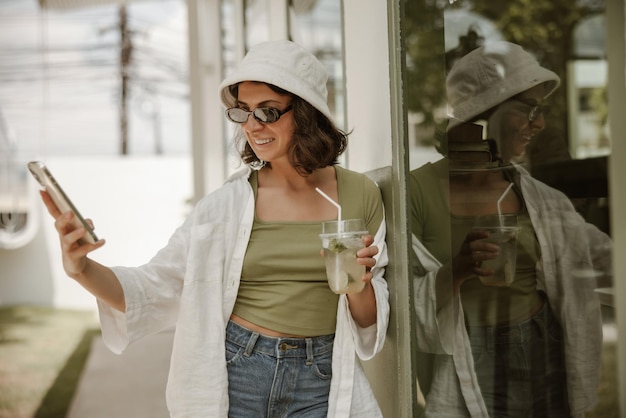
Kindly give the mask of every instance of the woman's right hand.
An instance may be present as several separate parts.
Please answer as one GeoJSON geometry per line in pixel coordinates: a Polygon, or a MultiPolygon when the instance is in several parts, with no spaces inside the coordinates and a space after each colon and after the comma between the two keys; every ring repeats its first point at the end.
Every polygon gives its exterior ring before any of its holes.
{"type": "MultiPolygon", "coordinates": [[[[111,269],[88,258],[87,254],[103,246],[105,242],[102,238],[93,245],[80,240],[88,233],[83,227],[76,228],[70,223],[74,216],[73,212],[61,213],[50,197],[45,191],[40,191],[41,197],[49,213],[55,220],[55,227],[59,235],[62,252],[63,267],[67,275],[75,280],[99,300],[121,312],[125,312],[126,304],[123,288],[116,275],[111,269]]],[[[87,220],[90,226],[93,226],[91,221],[87,220]]]]}
{"type": "MultiPolygon", "coordinates": [[[[87,254],[103,246],[105,241],[101,239],[94,244],[90,244],[83,241],[79,242],[88,232],[83,228],[75,228],[71,223],[75,215],[70,211],[65,213],[61,213],[46,191],[41,190],[40,194],[45,205],[49,213],[55,220],[55,228],[59,235],[62,253],[63,266],[67,275],[75,279],[83,273],[87,264],[87,254]]],[[[86,221],[93,227],[91,220],[86,221]]]]}

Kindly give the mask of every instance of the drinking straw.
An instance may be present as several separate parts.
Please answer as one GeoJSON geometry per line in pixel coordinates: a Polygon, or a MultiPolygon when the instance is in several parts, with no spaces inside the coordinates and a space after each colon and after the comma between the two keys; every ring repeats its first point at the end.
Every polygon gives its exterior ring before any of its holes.
{"type": "Polygon", "coordinates": [[[342,220],[342,213],[341,206],[336,202],[332,199],[320,189],[316,187],[315,190],[338,209],[338,232],[340,233],[344,232],[342,230],[341,218],[342,220]]]}
{"type": "MultiPolygon", "coordinates": [[[[341,218],[342,211],[340,205],[332,199],[320,189],[316,187],[315,190],[325,198],[329,202],[336,207],[338,211],[337,231],[338,235],[343,233],[343,226],[341,221],[342,217],[341,218]]],[[[334,277],[331,279],[335,282],[333,288],[338,287],[338,283],[341,272],[341,264],[338,260],[334,265],[334,277]]]]}
{"type": "Polygon", "coordinates": [[[499,219],[501,229],[502,228],[504,227],[504,218],[501,211],[501,203],[505,196],[513,186],[513,183],[511,182],[504,191],[501,195],[497,201],[497,208],[499,219]]]}

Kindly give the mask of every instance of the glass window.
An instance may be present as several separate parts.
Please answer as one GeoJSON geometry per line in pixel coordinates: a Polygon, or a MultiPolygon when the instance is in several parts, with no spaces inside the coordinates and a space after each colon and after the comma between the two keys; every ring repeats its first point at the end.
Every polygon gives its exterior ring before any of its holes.
{"type": "Polygon", "coordinates": [[[607,157],[611,152],[607,105],[607,64],[603,2],[510,1],[496,6],[489,0],[426,1],[406,2],[405,36],[410,157],[409,192],[411,232],[417,240],[412,260],[416,315],[417,371],[423,406],[437,409],[441,415],[456,415],[454,398],[464,408],[486,409],[490,416],[529,415],[528,405],[534,405],[536,415],[569,416],[569,410],[586,410],[588,417],[613,416],[618,407],[616,367],[616,329],[611,291],[611,243],[608,212],[607,157]],[[436,390],[461,376],[470,376],[475,386],[467,383],[466,392],[478,387],[476,402],[463,405],[468,396],[436,390]],[[519,393],[529,393],[529,398],[518,404],[519,393]],[[515,218],[515,229],[508,229],[508,217],[515,218]],[[567,382],[583,381],[579,387],[567,382]],[[495,227],[486,226],[487,218],[495,227]]]}

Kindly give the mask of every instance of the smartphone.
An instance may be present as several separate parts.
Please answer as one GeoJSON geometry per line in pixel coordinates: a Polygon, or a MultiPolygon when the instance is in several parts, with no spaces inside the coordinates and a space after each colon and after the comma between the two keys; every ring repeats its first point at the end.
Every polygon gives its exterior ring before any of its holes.
{"type": "Polygon", "coordinates": [[[72,222],[74,227],[84,227],[87,233],[79,242],[85,241],[92,244],[96,243],[98,239],[94,231],[82,216],[68,197],[59,184],[54,178],[44,163],[40,161],[33,161],[28,163],[28,168],[32,175],[48,194],[61,212],[64,213],[71,210],[75,215],[72,222]]]}

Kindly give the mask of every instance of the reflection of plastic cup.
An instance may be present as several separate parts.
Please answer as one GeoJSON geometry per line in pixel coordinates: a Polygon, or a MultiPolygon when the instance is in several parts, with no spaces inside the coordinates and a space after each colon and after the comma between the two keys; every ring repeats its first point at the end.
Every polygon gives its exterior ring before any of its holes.
{"type": "Polygon", "coordinates": [[[497,258],[483,261],[481,265],[481,269],[488,269],[494,272],[492,276],[478,276],[483,284],[494,286],[508,286],[513,282],[515,277],[516,263],[517,237],[519,231],[517,215],[511,214],[502,215],[482,216],[477,219],[473,228],[475,230],[485,231],[489,233],[489,237],[482,240],[500,246],[499,254],[497,258]]]}
{"type": "Polygon", "coordinates": [[[365,272],[365,266],[361,265],[357,263],[357,251],[364,247],[361,237],[368,233],[361,219],[348,219],[350,220],[332,221],[327,221],[322,223],[322,232],[320,236],[324,250],[327,277],[329,286],[333,292],[338,294],[345,293],[353,293],[360,292],[363,288],[365,283],[361,280],[365,272]]]}

